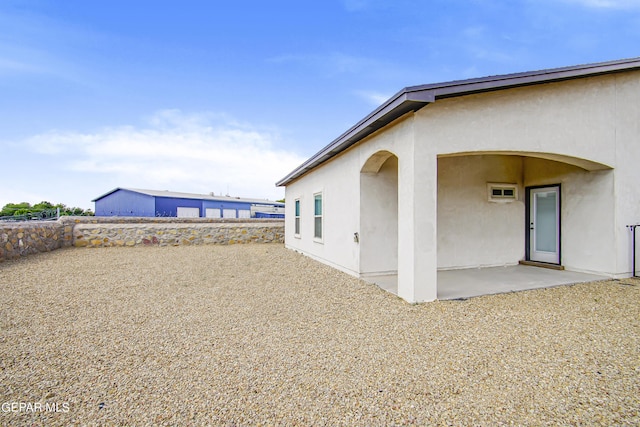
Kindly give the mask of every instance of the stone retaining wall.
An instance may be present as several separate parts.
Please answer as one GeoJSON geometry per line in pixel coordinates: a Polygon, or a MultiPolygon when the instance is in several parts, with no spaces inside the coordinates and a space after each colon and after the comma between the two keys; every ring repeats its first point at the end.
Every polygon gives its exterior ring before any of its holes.
{"type": "Polygon", "coordinates": [[[59,221],[34,221],[32,222],[0,223],[0,260],[18,258],[18,257],[41,252],[46,252],[72,245],[72,226],[63,223],[59,221]]]}
{"type": "Polygon", "coordinates": [[[266,223],[248,223],[202,223],[180,224],[176,223],[160,224],[79,224],[74,227],[73,234],[73,244],[77,247],[95,247],[155,245],[162,246],[170,246],[204,244],[235,244],[284,242],[284,224],[279,225],[266,223]]]}
{"type": "Polygon", "coordinates": [[[235,219],[181,218],[135,218],[113,217],[63,217],[56,221],[0,222],[0,261],[71,246],[80,247],[141,246],[169,246],[207,244],[231,244],[284,242],[284,221],[280,219],[261,219],[257,220],[235,219]]]}

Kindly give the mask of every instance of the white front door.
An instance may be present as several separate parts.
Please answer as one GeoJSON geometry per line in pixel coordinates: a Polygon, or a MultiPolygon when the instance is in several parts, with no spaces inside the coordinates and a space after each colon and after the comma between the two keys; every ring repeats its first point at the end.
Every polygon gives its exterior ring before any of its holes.
{"type": "Polygon", "coordinates": [[[551,186],[549,187],[531,189],[529,202],[530,210],[529,238],[530,248],[530,260],[535,261],[560,264],[560,186],[551,186]]]}

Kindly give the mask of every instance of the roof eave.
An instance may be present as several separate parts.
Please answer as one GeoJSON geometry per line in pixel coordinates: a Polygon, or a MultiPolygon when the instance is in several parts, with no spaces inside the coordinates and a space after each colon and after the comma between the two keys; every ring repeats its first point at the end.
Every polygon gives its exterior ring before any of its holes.
{"type": "Polygon", "coordinates": [[[119,190],[126,190],[126,189],[119,187],[116,188],[92,200],[91,201],[91,202],[95,202],[115,192],[119,190]]]}
{"type": "Polygon", "coordinates": [[[372,134],[408,112],[416,111],[434,100],[432,93],[427,91],[410,92],[406,88],[401,91],[377,109],[348,130],[307,160],[286,177],[276,183],[276,186],[282,186],[301,176],[325,161],[344,151],[354,144],[372,134]]]}
{"type": "Polygon", "coordinates": [[[613,73],[640,69],[640,57],[622,60],[519,73],[408,87],[403,89],[374,111],[318,152],[285,177],[276,183],[277,186],[284,186],[355,144],[408,112],[418,110],[438,99],[533,85],[601,75],[613,73]]]}

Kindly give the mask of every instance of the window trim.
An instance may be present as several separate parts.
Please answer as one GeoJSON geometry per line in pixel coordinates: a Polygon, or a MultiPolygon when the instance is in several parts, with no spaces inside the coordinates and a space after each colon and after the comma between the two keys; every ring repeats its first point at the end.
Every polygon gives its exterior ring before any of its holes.
{"type": "Polygon", "coordinates": [[[322,191],[313,193],[313,215],[314,219],[313,236],[314,241],[319,242],[319,243],[323,242],[324,234],[324,196],[322,191]],[[318,195],[320,202],[320,214],[316,214],[316,202],[318,195]],[[316,226],[318,217],[320,220],[320,236],[317,236],[317,231],[316,226]]]}
{"type": "Polygon", "coordinates": [[[489,202],[504,203],[508,203],[513,202],[518,200],[518,185],[511,183],[487,183],[487,187],[488,199],[489,202]],[[510,195],[504,195],[505,191],[513,193],[510,195]],[[498,191],[501,194],[493,194],[498,191]]]}
{"type": "Polygon", "coordinates": [[[300,228],[301,224],[301,199],[297,197],[294,201],[294,237],[299,238],[301,238],[300,228]]]}

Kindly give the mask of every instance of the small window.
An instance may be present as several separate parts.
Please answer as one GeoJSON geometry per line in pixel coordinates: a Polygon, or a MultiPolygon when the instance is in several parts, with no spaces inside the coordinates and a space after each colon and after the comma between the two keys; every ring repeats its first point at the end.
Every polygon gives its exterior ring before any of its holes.
{"type": "Polygon", "coordinates": [[[314,194],[314,238],[318,239],[322,239],[323,232],[322,227],[322,217],[323,213],[322,198],[322,193],[318,194],[314,194]]]}
{"type": "Polygon", "coordinates": [[[517,184],[504,184],[490,183],[487,184],[489,196],[489,201],[498,202],[511,202],[517,199],[517,184]]]}
{"type": "Polygon", "coordinates": [[[296,198],[295,203],[295,230],[294,234],[297,236],[301,235],[300,234],[300,200],[296,198]]]}

